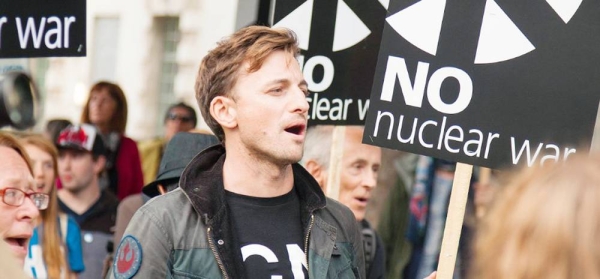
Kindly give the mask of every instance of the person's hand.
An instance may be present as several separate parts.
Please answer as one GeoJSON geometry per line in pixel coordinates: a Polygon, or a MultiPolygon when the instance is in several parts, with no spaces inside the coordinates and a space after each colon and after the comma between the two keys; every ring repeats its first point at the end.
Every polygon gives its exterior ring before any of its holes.
{"type": "Polygon", "coordinates": [[[436,279],[437,275],[437,272],[435,271],[431,273],[428,277],[424,278],[425,279],[436,279]]]}

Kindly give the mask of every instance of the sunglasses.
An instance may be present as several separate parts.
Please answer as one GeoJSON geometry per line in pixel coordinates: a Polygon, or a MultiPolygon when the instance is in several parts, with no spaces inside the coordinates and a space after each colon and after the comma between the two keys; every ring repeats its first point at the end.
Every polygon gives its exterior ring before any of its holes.
{"type": "Polygon", "coordinates": [[[179,115],[175,113],[169,113],[167,117],[167,119],[174,121],[176,120],[180,120],[181,122],[185,122],[185,123],[193,121],[192,120],[192,118],[188,116],[180,115],[179,115]]]}
{"type": "Polygon", "coordinates": [[[49,195],[42,193],[26,193],[19,189],[15,188],[6,188],[0,190],[0,195],[2,195],[2,201],[6,204],[12,206],[19,206],[23,204],[26,197],[30,198],[38,209],[39,210],[43,210],[47,208],[49,203],[49,195]]]}

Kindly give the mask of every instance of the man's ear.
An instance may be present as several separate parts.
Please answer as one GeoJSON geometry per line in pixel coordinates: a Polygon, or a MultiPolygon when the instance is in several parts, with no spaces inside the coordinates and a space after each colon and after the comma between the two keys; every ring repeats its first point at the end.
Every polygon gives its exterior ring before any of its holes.
{"type": "Polygon", "coordinates": [[[104,171],[106,163],[106,157],[104,156],[98,156],[96,160],[94,160],[93,169],[94,173],[97,175],[98,175],[104,171]]]}
{"type": "Polygon", "coordinates": [[[321,164],[320,164],[314,160],[311,159],[306,162],[304,167],[315,179],[318,182],[324,192],[326,189],[327,173],[325,169],[323,168],[321,164]]]}
{"type": "Polygon", "coordinates": [[[213,118],[223,127],[231,129],[237,127],[237,118],[236,103],[230,98],[223,96],[217,96],[211,101],[210,106],[210,113],[213,118]]]}

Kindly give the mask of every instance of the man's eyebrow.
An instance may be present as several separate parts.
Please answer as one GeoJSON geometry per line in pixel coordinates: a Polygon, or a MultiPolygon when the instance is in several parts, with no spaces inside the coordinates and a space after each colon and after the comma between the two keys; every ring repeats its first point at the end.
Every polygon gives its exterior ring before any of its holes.
{"type": "Polygon", "coordinates": [[[269,86],[279,84],[288,84],[291,82],[287,79],[283,78],[284,79],[278,79],[270,81],[265,85],[269,86]]]}
{"type": "MultiPolygon", "coordinates": [[[[278,79],[270,81],[265,85],[268,86],[279,84],[289,84],[291,83],[289,79],[281,78],[283,79],[278,79]]],[[[307,87],[308,85],[309,84],[305,81],[307,80],[303,80],[297,84],[299,85],[297,86],[303,86],[307,87]]]]}
{"type": "Polygon", "coordinates": [[[362,164],[366,164],[368,163],[366,159],[361,158],[357,158],[350,163],[354,164],[358,163],[362,164]]]}
{"type": "Polygon", "coordinates": [[[305,81],[307,80],[303,80],[297,85],[301,86],[308,87],[308,83],[305,81]]]}

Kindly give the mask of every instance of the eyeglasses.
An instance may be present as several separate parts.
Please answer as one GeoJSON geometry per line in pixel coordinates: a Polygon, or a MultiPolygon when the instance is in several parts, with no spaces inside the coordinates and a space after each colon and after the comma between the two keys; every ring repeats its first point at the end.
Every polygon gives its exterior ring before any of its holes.
{"type": "Polygon", "coordinates": [[[192,120],[192,118],[188,116],[180,115],[179,115],[175,113],[169,113],[167,117],[170,120],[180,120],[182,122],[191,122],[192,120]]]}
{"type": "Polygon", "coordinates": [[[19,206],[23,204],[26,197],[30,198],[34,204],[39,210],[43,210],[47,208],[49,203],[49,197],[47,194],[34,192],[35,193],[26,193],[19,189],[15,188],[5,188],[0,190],[0,195],[2,195],[2,200],[5,204],[13,206],[19,206]]]}

